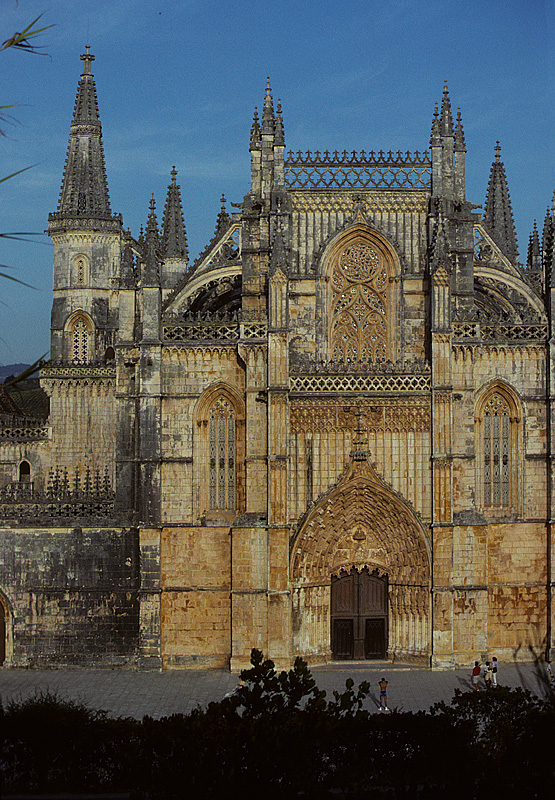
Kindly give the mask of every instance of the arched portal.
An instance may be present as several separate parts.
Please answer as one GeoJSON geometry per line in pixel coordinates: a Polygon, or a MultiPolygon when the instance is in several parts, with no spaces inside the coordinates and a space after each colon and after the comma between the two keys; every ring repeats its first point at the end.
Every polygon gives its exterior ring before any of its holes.
{"type": "MultiPolygon", "coordinates": [[[[354,462],[340,483],[324,497],[308,514],[293,544],[291,559],[291,575],[293,602],[293,653],[312,659],[326,659],[333,655],[335,621],[351,619],[353,630],[352,656],[347,655],[346,645],[341,658],[397,657],[422,659],[430,655],[430,561],[428,541],[420,522],[408,504],[379,478],[366,461],[354,462]],[[340,579],[353,575],[350,589],[345,587],[343,599],[337,593],[340,579]],[[346,608],[348,591],[358,592],[358,597],[352,599],[351,609],[346,608]],[[380,652],[379,639],[382,634],[386,641],[380,652]],[[379,597],[380,584],[383,590],[381,607],[379,597]]],[[[338,625],[347,637],[349,624],[338,625]]]]}

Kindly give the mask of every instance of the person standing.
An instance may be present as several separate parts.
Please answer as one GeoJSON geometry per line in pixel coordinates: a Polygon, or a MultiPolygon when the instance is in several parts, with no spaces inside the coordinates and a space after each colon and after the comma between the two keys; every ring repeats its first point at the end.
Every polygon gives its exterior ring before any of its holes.
{"type": "Polygon", "coordinates": [[[475,691],[479,691],[479,679],[481,671],[480,665],[478,661],[475,661],[474,667],[472,671],[472,682],[474,686],[475,691]]]}
{"type": "Polygon", "coordinates": [[[498,662],[497,657],[494,656],[492,659],[492,663],[491,665],[492,669],[491,684],[492,688],[497,688],[497,682],[498,662]]]}
{"type": "Polygon", "coordinates": [[[378,683],[380,690],[380,711],[389,711],[387,703],[387,689],[388,681],[383,677],[378,683]]]}
{"type": "Polygon", "coordinates": [[[490,689],[492,685],[491,680],[492,682],[492,667],[490,661],[486,661],[484,671],[484,676],[485,686],[486,690],[490,689]]]}

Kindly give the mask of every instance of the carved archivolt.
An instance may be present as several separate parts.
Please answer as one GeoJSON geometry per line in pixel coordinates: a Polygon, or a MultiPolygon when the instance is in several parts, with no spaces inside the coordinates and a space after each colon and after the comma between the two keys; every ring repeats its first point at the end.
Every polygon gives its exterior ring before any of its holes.
{"type": "Polygon", "coordinates": [[[354,462],[348,471],[343,482],[318,503],[308,516],[293,545],[291,563],[292,580],[295,586],[322,585],[329,583],[332,574],[337,574],[341,568],[377,568],[388,574],[390,585],[428,587],[430,572],[428,549],[424,533],[416,517],[406,503],[382,482],[367,462],[354,462]]]}

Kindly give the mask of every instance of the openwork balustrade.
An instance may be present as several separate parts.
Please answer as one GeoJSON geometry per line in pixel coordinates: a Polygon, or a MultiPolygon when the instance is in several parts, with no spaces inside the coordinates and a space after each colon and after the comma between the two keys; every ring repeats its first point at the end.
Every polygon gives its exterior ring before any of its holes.
{"type": "Polygon", "coordinates": [[[98,469],[93,472],[87,468],[82,476],[77,468],[70,479],[67,469],[58,468],[50,471],[48,482],[45,490],[38,489],[33,482],[16,482],[0,488],[0,519],[39,523],[66,520],[95,521],[113,518],[114,506],[114,493],[107,469],[102,475],[98,469]]]}
{"type": "Polygon", "coordinates": [[[453,330],[454,338],[458,340],[464,339],[481,340],[487,342],[497,342],[546,341],[548,334],[548,324],[491,324],[475,322],[468,323],[454,323],[453,330]]]}
{"type": "Polygon", "coordinates": [[[431,164],[428,154],[417,151],[413,153],[374,151],[331,152],[324,151],[288,153],[285,162],[285,186],[290,189],[338,188],[429,189],[431,180],[431,164]]]}
{"type": "Polygon", "coordinates": [[[37,420],[23,421],[17,419],[10,425],[4,425],[0,426],[0,441],[12,441],[16,442],[21,441],[39,441],[48,440],[49,436],[49,427],[44,425],[37,424],[37,420]]]}
{"type": "Polygon", "coordinates": [[[372,392],[425,392],[430,390],[431,383],[429,374],[350,374],[316,374],[292,375],[290,383],[291,392],[359,392],[363,391],[372,392]]]}

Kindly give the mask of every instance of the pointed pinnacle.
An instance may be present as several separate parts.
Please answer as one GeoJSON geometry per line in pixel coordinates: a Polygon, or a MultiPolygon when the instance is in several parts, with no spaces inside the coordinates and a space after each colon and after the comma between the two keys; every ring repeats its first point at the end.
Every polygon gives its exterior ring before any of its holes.
{"type": "Polygon", "coordinates": [[[440,138],[439,119],[438,105],[436,101],[433,117],[432,125],[430,142],[430,146],[436,146],[441,144],[440,138]]]}
{"type": "Polygon", "coordinates": [[[499,141],[497,141],[494,150],[495,148],[495,159],[497,163],[500,163],[500,153],[501,149],[499,141]]]}
{"type": "Polygon", "coordinates": [[[284,133],[284,128],[283,124],[281,102],[278,97],[276,116],[275,132],[274,145],[285,146],[284,133]]]}
{"type": "Polygon", "coordinates": [[[269,76],[267,79],[262,121],[262,134],[273,134],[275,125],[273,103],[269,76]]]}
{"type": "Polygon", "coordinates": [[[260,147],[260,125],[259,123],[257,107],[255,105],[253,119],[253,123],[251,128],[250,145],[250,150],[259,149],[260,147]]]}
{"type": "Polygon", "coordinates": [[[449,136],[453,135],[453,124],[451,107],[446,79],[444,85],[443,95],[441,109],[441,128],[440,133],[444,136],[449,136]]]}
{"type": "Polygon", "coordinates": [[[461,112],[459,106],[457,113],[457,117],[455,131],[455,150],[461,152],[466,152],[464,132],[462,122],[461,112]]]}

